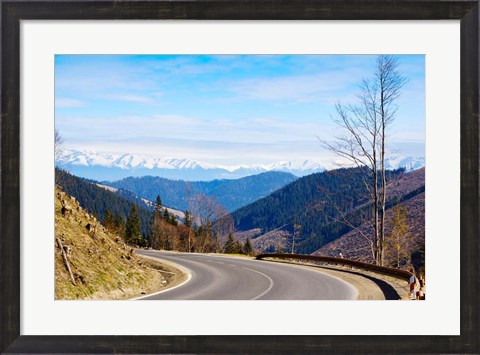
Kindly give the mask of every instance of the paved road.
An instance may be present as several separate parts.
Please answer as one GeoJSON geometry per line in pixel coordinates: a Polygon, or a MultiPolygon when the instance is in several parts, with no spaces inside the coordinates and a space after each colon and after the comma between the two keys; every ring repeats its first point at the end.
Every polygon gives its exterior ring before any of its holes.
{"type": "Polygon", "coordinates": [[[178,287],[141,298],[147,300],[292,300],[333,300],[356,299],[358,292],[353,286],[339,279],[310,268],[292,265],[247,259],[214,255],[179,253],[139,250],[137,253],[174,263],[187,270],[191,277],[187,282],[178,287]]]}

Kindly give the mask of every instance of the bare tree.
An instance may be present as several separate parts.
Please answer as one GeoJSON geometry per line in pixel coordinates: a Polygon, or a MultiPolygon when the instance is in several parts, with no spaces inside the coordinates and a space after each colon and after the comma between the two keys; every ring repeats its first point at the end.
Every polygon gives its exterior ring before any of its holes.
{"type": "Polygon", "coordinates": [[[206,251],[207,248],[210,244],[215,252],[218,252],[220,247],[218,237],[233,232],[233,220],[228,213],[215,198],[204,194],[196,194],[189,202],[189,209],[192,213],[194,222],[199,228],[201,232],[197,242],[197,251],[202,252],[206,251]]]}
{"type": "Polygon", "coordinates": [[[385,226],[386,192],[387,185],[386,181],[385,166],[386,138],[386,129],[393,121],[398,108],[396,101],[401,94],[401,90],[406,82],[406,78],[402,76],[398,69],[398,58],[391,56],[379,56],[377,59],[377,67],[375,75],[375,81],[377,82],[380,99],[381,135],[380,158],[380,166],[382,182],[381,199],[381,208],[380,235],[381,239],[380,260],[380,264],[384,265],[385,226]]]}
{"type": "Polygon", "coordinates": [[[54,134],[54,148],[55,160],[56,162],[60,162],[62,157],[63,147],[64,140],[57,129],[55,129],[54,134]]]}
{"type": "Polygon", "coordinates": [[[385,159],[387,131],[388,126],[393,122],[397,108],[396,102],[406,81],[400,74],[398,70],[398,58],[391,56],[378,56],[376,63],[375,71],[371,80],[364,79],[361,84],[357,96],[359,104],[346,106],[339,104],[335,105],[336,114],[333,118],[334,123],[342,130],[343,134],[336,137],[334,142],[321,140],[325,147],[344,159],[346,165],[361,167],[365,172],[364,184],[368,195],[372,203],[373,243],[373,249],[374,259],[377,264],[384,265],[385,227],[386,189],[385,159]]]}

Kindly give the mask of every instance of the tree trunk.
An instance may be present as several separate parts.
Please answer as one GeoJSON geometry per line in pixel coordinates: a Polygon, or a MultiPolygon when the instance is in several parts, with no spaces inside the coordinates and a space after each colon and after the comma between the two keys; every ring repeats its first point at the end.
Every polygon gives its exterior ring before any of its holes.
{"type": "Polygon", "coordinates": [[[71,279],[73,285],[76,285],[75,279],[70,266],[67,256],[63,247],[63,245],[60,239],[57,236],[56,241],[57,239],[57,243],[61,251],[64,263],[71,279]]]}
{"type": "Polygon", "coordinates": [[[386,197],[386,186],[385,163],[385,129],[387,124],[385,114],[385,98],[384,77],[385,73],[381,71],[380,76],[380,91],[381,125],[381,146],[380,150],[381,178],[382,179],[381,186],[381,210],[380,233],[380,265],[384,266],[384,257],[385,235],[385,219],[386,197]]]}
{"type": "MultiPolygon", "coordinates": [[[[375,256],[375,263],[379,265],[380,263],[379,227],[379,216],[378,203],[379,205],[378,198],[378,173],[376,163],[376,153],[374,150],[373,156],[374,160],[373,169],[373,193],[374,201],[373,205],[374,211],[374,234],[375,256]]],[[[374,142],[375,145],[375,139],[374,142]]]]}

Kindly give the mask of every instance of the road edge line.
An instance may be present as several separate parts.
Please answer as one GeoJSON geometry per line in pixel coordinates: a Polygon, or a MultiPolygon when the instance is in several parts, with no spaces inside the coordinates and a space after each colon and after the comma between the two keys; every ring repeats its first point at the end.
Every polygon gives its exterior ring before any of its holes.
{"type": "MultiPolygon", "coordinates": [[[[291,266],[309,270],[313,272],[318,272],[329,277],[334,278],[338,280],[352,288],[356,291],[356,297],[352,299],[342,300],[337,300],[340,301],[360,301],[359,297],[360,295],[360,290],[354,285],[343,279],[339,276],[337,276],[324,272],[318,268],[314,268],[308,265],[299,264],[295,263],[284,263],[291,266]]],[[[264,260],[262,261],[273,262],[277,262],[275,261],[264,260]]],[[[342,270],[336,270],[339,271],[344,271],[342,270]]]]}
{"type": "Polygon", "coordinates": [[[261,297],[268,293],[273,287],[274,282],[273,281],[269,276],[259,271],[244,267],[240,267],[243,269],[249,270],[262,275],[266,277],[270,282],[270,284],[269,288],[259,295],[257,295],[256,297],[249,299],[252,300],[256,300],[261,297]]]}
{"type": "Polygon", "coordinates": [[[188,269],[183,266],[177,264],[173,262],[169,261],[156,257],[136,253],[136,255],[140,256],[144,258],[153,260],[157,262],[162,262],[166,264],[170,264],[171,266],[176,268],[185,273],[187,276],[186,280],[185,280],[179,284],[169,288],[152,293],[138,297],[129,299],[127,300],[142,300],[143,298],[150,297],[156,295],[173,290],[184,285],[191,280],[192,276],[191,274],[191,270],[188,269]]]}

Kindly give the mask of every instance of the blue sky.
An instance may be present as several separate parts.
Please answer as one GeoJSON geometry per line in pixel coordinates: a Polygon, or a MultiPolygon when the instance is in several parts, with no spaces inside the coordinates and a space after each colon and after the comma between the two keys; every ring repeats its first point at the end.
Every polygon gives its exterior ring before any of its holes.
{"type": "MultiPolygon", "coordinates": [[[[335,113],[335,103],[350,104],[356,101],[355,94],[362,79],[372,76],[376,57],[365,55],[238,55],[213,56],[199,55],[160,56],[142,55],[56,55],[55,60],[55,123],[68,148],[93,150],[98,152],[143,154],[171,158],[186,158],[212,163],[233,165],[308,159],[326,163],[336,159],[321,147],[318,138],[331,139],[337,133],[330,117],[335,113]]],[[[389,132],[390,146],[399,155],[424,156],[425,118],[425,73],[424,55],[401,55],[399,59],[401,72],[409,79],[398,102],[397,117],[389,132]]]]}

